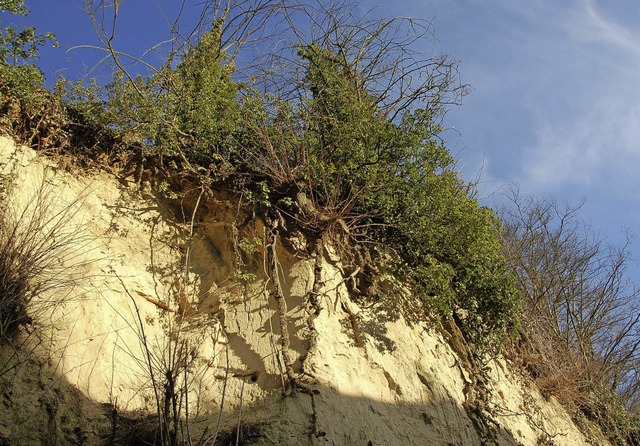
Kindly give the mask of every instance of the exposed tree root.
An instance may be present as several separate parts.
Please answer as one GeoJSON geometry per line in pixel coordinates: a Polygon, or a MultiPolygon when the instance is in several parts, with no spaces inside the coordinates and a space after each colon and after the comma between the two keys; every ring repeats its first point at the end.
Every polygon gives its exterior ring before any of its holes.
{"type": "Polygon", "coordinates": [[[442,323],[445,336],[449,344],[458,358],[456,362],[464,382],[464,390],[465,400],[463,406],[467,414],[481,438],[481,445],[498,445],[496,424],[490,412],[490,390],[487,385],[488,379],[486,372],[466,342],[463,334],[455,320],[445,319],[442,323]]]}
{"type": "Polygon", "coordinates": [[[281,342],[282,356],[284,364],[285,382],[284,394],[289,394],[293,389],[307,393],[312,394],[313,390],[306,384],[300,381],[293,368],[294,359],[291,354],[290,345],[290,336],[288,328],[287,311],[287,307],[280,283],[280,277],[279,272],[280,266],[277,256],[277,248],[279,219],[266,219],[265,223],[267,227],[266,235],[267,239],[266,248],[268,271],[273,288],[273,295],[276,302],[281,335],[281,342]]]}

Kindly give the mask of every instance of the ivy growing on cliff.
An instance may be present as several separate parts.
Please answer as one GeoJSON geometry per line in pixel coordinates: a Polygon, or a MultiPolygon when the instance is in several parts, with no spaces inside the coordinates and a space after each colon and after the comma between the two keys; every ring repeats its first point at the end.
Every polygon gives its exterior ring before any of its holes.
{"type": "MultiPolygon", "coordinates": [[[[478,205],[468,186],[455,171],[454,160],[440,140],[442,116],[450,104],[457,104],[468,88],[459,81],[455,62],[443,55],[424,56],[412,47],[431,36],[431,23],[408,19],[356,19],[349,3],[336,3],[332,7],[298,2],[264,2],[248,0],[237,2],[209,2],[215,14],[210,26],[193,41],[174,35],[174,48],[159,67],[144,65],[148,74],[127,72],[111,44],[115,27],[100,38],[113,59],[114,77],[105,86],[74,84],[65,93],[67,107],[79,122],[107,130],[118,147],[146,158],[151,157],[175,173],[185,173],[210,182],[230,182],[245,190],[266,190],[262,211],[290,215],[302,229],[317,237],[324,233],[341,234],[347,255],[358,246],[377,246],[395,258],[394,266],[415,292],[427,312],[439,317],[462,316],[468,338],[481,343],[517,325],[518,296],[501,253],[498,239],[499,223],[493,212],[478,205]],[[237,56],[260,29],[259,49],[269,55],[249,65],[238,66],[237,56]],[[289,29],[269,48],[267,19],[274,17],[289,29]]],[[[103,23],[108,6],[101,1],[89,10],[94,23],[103,23]]]]}

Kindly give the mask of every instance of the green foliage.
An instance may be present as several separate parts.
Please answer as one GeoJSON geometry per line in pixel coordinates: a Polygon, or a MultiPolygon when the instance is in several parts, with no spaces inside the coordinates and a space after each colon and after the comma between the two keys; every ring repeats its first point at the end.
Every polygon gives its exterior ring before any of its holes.
{"type": "MultiPolygon", "coordinates": [[[[49,92],[43,88],[44,76],[35,63],[39,48],[48,42],[58,46],[52,33],[38,34],[33,26],[19,30],[12,26],[0,27],[0,126],[11,134],[24,142],[40,146],[46,146],[48,141],[54,140],[59,143],[61,138],[60,111],[57,103],[49,92]]],[[[29,11],[22,0],[5,0],[0,3],[0,10],[14,14],[27,15],[29,11]]]]}
{"type": "Polygon", "coordinates": [[[384,173],[395,159],[403,156],[392,152],[396,147],[397,130],[378,109],[376,103],[363,86],[358,74],[329,51],[313,45],[298,52],[300,56],[307,61],[307,73],[305,79],[305,87],[312,94],[304,109],[307,127],[308,163],[305,174],[312,185],[321,185],[320,200],[322,205],[335,205],[339,203],[348,203],[354,195],[364,195],[371,190],[382,186],[384,173]]]}
{"type": "Polygon", "coordinates": [[[269,177],[276,196],[299,190],[312,199],[312,204],[298,203],[306,215],[301,220],[323,231],[339,218],[345,219],[359,228],[356,235],[380,241],[401,255],[399,267],[429,311],[442,317],[450,317],[455,312],[465,315],[464,326],[465,334],[476,343],[484,343],[516,325],[519,297],[505,263],[498,238],[499,221],[493,212],[480,206],[468,193],[469,189],[452,169],[453,159],[435,136],[442,130],[435,122],[433,111],[426,108],[412,108],[400,111],[396,122],[391,121],[365,87],[364,80],[354,67],[325,48],[310,46],[300,50],[299,55],[306,63],[306,73],[300,85],[308,94],[299,104],[275,99],[267,103],[273,113],[257,112],[262,103],[254,95],[245,100],[246,121],[252,116],[260,117],[249,130],[259,136],[244,137],[245,149],[251,153],[249,167],[269,177]],[[265,145],[269,148],[269,157],[262,152],[265,145]]]}
{"type": "Polygon", "coordinates": [[[128,79],[121,73],[115,73],[111,82],[104,86],[99,85],[94,79],[88,86],[81,82],[72,83],[63,79],[58,84],[58,93],[65,104],[69,114],[77,125],[76,132],[83,147],[103,146],[99,142],[108,135],[112,135],[110,150],[120,150],[141,149],[143,157],[152,151],[150,137],[156,133],[162,122],[162,106],[158,104],[157,93],[147,87],[148,81],[140,76],[132,80],[128,79]]]}
{"type": "MultiPolygon", "coordinates": [[[[38,58],[38,49],[49,41],[55,46],[58,46],[53,33],[37,34],[33,26],[19,30],[12,26],[0,27],[0,81],[4,83],[15,82],[12,86],[20,93],[29,88],[42,86],[43,78],[41,72],[35,67],[34,60],[38,58]]],[[[0,4],[0,12],[5,11],[13,14],[26,15],[30,13],[22,0],[2,0],[0,4]]]]}
{"type": "Polygon", "coordinates": [[[584,414],[592,421],[596,423],[612,444],[619,445],[635,445],[639,444],[640,438],[640,416],[636,413],[631,412],[622,402],[620,396],[610,389],[594,389],[591,395],[591,399],[589,407],[583,409],[584,414]]]}
{"type": "Polygon", "coordinates": [[[220,47],[220,27],[214,25],[213,29],[205,34],[197,44],[185,51],[176,67],[169,61],[157,71],[147,77],[140,75],[134,77],[122,72],[116,72],[111,82],[103,87],[94,84],[87,87],[81,84],[69,85],[64,96],[68,105],[85,122],[106,127],[116,134],[122,147],[143,149],[143,153],[182,160],[185,167],[192,165],[219,169],[221,165],[227,165],[234,151],[233,134],[239,123],[239,107],[236,98],[239,86],[231,79],[233,65],[220,47]]]}
{"type": "Polygon", "coordinates": [[[36,66],[32,65],[17,66],[0,63],[0,86],[2,95],[0,98],[0,102],[4,112],[3,115],[7,118],[12,114],[10,108],[22,105],[29,108],[38,109],[42,107],[47,100],[47,94],[42,88],[44,78],[41,72],[36,66]],[[11,98],[23,104],[17,105],[11,104],[11,98]]]}
{"type": "Polygon", "coordinates": [[[52,33],[41,34],[37,34],[33,26],[18,30],[11,26],[0,30],[0,64],[17,65],[34,58],[38,56],[38,49],[49,41],[55,44],[56,40],[52,33]]]}
{"type": "Polygon", "coordinates": [[[415,178],[405,178],[385,190],[391,196],[382,198],[392,206],[384,211],[393,224],[386,232],[390,241],[402,255],[405,265],[427,307],[446,317],[455,311],[462,310],[465,334],[476,342],[485,342],[489,336],[503,333],[506,328],[513,328],[516,324],[519,296],[513,285],[510,273],[500,252],[501,247],[497,237],[499,221],[491,210],[480,207],[476,201],[468,196],[461,182],[453,172],[445,171],[439,174],[433,173],[415,178]]]}
{"type": "Polygon", "coordinates": [[[6,11],[13,14],[22,15],[27,15],[29,11],[28,10],[23,0],[0,0],[0,11],[6,11]]]}
{"type": "Polygon", "coordinates": [[[220,47],[221,23],[216,23],[211,31],[205,34],[196,46],[187,51],[177,68],[170,71],[167,66],[161,76],[168,87],[168,101],[172,119],[168,134],[164,135],[158,142],[167,144],[167,148],[179,150],[184,147],[190,161],[207,167],[213,158],[226,160],[233,156],[234,148],[232,136],[239,124],[239,108],[236,99],[240,87],[230,78],[235,66],[220,47]]]}
{"type": "Polygon", "coordinates": [[[247,254],[253,254],[263,249],[263,243],[261,238],[254,237],[253,239],[249,239],[244,236],[238,243],[238,247],[247,254]]]}

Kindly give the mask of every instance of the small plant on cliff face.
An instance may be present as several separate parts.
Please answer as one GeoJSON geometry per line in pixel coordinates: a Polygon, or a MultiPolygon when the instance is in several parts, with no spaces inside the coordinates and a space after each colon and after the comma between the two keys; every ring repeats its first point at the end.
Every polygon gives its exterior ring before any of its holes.
{"type": "Polygon", "coordinates": [[[239,240],[238,245],[241,250],[248,254],[253,254],[263,249],[263,244],[262,239],[258,238],[249,239],[245,237],[239,240]]]}

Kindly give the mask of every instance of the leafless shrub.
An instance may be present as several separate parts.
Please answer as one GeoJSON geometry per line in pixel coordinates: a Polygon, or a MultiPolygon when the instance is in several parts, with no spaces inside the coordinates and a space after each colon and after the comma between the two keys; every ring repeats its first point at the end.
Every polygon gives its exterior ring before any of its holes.
{"type": "MultiPolygon", "coordinates": [[[[208,365],[202,365],[201,346],[209,340],[214,349],[224,335],[224,327],[198,311],[197,287],[190,275],[192,249],[191,245],[194,235],[195,221],[203,191],[196,201],[187,225],[188,229],[183,235],[186,240],[186,249],[180,261],[173,264],[169,277],[173,282],[171,286],[155,288],[155,297],[146,299],[162,311],[162,333],[151,334],[143,310],[129,291],[124,280],[118,277],[124,291],[132,303],[134,322],[130,325],[137,335],[142,355],[135,358],[144,372],[148,387],[139,390],[151,392],[156,416],[143,425],[144,429],[153,431],[153,443],[165,446],[214,444],[220,429],[225,401],[226,388],[229,377],[229,352],[226,351],[227,369],[224,381],[218,419],[205,427],[195,428],[199,413],[193,413],[193,408],[206,404],[198,393],[198,388],[208,372],[208,365]]],[[[215,362],[219,352],[213,351],[211,357],[205,358],[208,364],[215,362]]]]}
{"type": "Polygon", "coordinates": [[[618,398],[627,408],[636,410],[639,396],[638,375],[634,372],[640,358],[640,316],[634,309],[640,295],[638,288],[629,280],[626,271],[630,258],[629,249],[630,237],[626,233],[624,244],[619,247],[610,246],[577,215],[583,203],[574,206],[562,205],[552,199],[520,196],[516,188],[507,197],[510,205],[501,212],[504,223],[502,238],[504,253],[516,277],[524,299],[523,323],[525,327],[525,334],[519,346],[519,353],[529,371],[543,390],[597,418],[604,418],[607,408],[602,408],[603,394],[618,395],[607,399],[612,402],[618,398]]]}
{"type": "Polygon", "coordinates": [[[68,202],[59,197],[59,193],[44,175],[41,182],[25,200],[22,193],[6,200],[0,209],[0,339],[4,341],[11,339],[21,327],[31,326],[56,300],[68,295],[78,282],[81,267],[88,262],[85,256],[90,238],[84,230],[82,222],[78,214],[81,208],[82,198],[74,199],[68,202]]]}
{"type": "Polygon", "coordinates": [[[41,342],[45,331],[56,321],[55,309],[60,305],[78,296],[78,287],[86,277],[86,266],[96,260],[89,255],[92,237],[79,214],[85,194],[66,200],[60,194],[59,185],[52,184],[58,180],[46,168],[39,179],[22,182],[18,191],[14,175],[6,174],[1,178],[3,186],[0,196],[0,345],[6,347],[0,362],[0,377],[5,377],[22,367],[41,342]]]}

